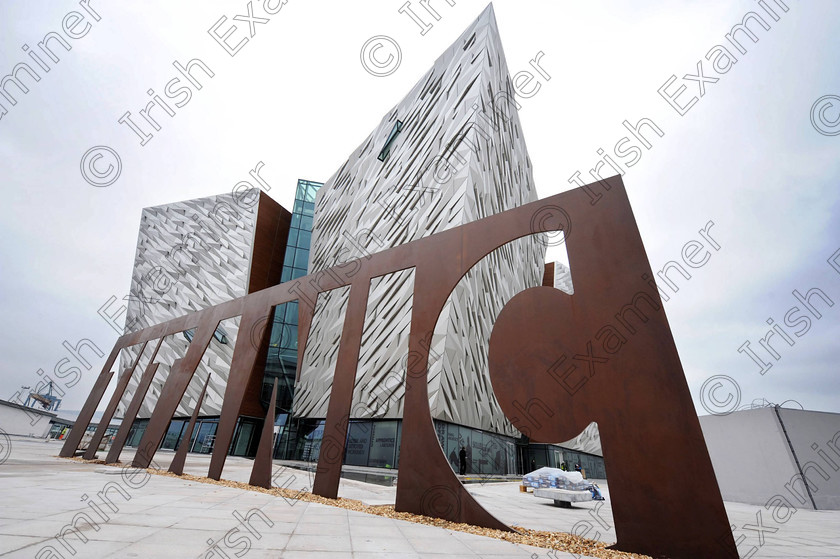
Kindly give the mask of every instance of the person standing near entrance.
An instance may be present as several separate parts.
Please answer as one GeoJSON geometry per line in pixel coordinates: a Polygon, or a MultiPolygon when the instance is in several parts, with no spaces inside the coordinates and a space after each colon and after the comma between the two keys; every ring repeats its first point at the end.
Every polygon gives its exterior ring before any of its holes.
{"type": "Polygon", "coordinates": [[[462,445],[459,454],[459,469],[460,475],[465,475],[466,471],[466,449],[462,445]]]}

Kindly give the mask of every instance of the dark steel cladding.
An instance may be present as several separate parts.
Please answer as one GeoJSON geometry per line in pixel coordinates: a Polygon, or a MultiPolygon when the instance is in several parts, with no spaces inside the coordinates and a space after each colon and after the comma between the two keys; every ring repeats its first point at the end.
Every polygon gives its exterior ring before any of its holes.
{"type": "Polygon", "coordinates": [[[271,479],[272,475],[272,456],[274,436],[275,404],[277,392],[277,380],[275,379],[272,392],[263,426],[263,427],[251,474],[248,484],[269,489],[272,487],[271,479]]]}
{"type": "Polygon", "coordinates": [[[180,444],[167,471],[177,475],[182,475],[188,449],[190,445],[193,431],[210,379],[210,375],[208,375],[203,388],[197,400],[189,422],[180,444]]]}
{"type": "Polygon", "coordinates": [[[148,364],[141,378],[137,388],[127,408],[121,424],[112,442],[111,447],[105,459],[106,463],[115,463],[119,461],[119,457],[127,439],[133,422],[141,406],[146,394],[157,371],[159,363],[153,362],[163,341],[163,336],[158,341],[151,356],[148,364]]]}
{"type": "Polygon", "coordinates": [[[107,407],[91,440],[87,450],[83,456],[85,459],[90,460],[95,458],[96,451],[107,429],[131,377],[143,353],[148,342],[143,342],[136,358],[130,367],[125,370],[119,379],[113,395],[107,407]]]}

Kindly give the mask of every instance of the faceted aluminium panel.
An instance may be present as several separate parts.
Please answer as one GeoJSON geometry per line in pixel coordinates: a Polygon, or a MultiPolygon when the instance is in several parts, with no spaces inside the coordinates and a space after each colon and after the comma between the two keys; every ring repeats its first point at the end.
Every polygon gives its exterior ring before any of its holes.
{"type": "MultiPolygon", "coordinates": [[[[296,387],[295,396],[295,410],[299,409],[298,401],[302,400],[326,411],[329,404],[330,390],[323,390],[324,382],[330,382],[334,375],[350,289],[346,286],[318,294],[312,322],[318,321],[325,326],[315,331],[311,330],[303,356],[301,367],[308,370],[318,371],[318,375],[309,375],[301,378],[296,387]]],[[[302,409],[301,415],[306,415],[306,410],[302,409]]]]}
{"type": "MultiPolygon", "coordinates": [[[[312,273],[448,229],[536,200],[531,167],[516,110],[515,100],[492,8],[488,7],[402,100],[318,192],[309,269],[312,273]],[[385,142],[397,131],[383,160],[385,142]]],[[[487,370],[487,345],[493,321],[505,303],[519,291],[541,284],[545,249],[536,237],[523,237],[495,251],[467,273],[444,308],[434,332],[429,332],[431,356],[429,394],[433,418],[512,435],[517,433],[502,414],[492,392],[487,370]]],[[[384,340],[379,336],[363,339],[356,385],[375,392],[377,383],[405,373],[406,351],[393,351],[372,363],[384,340]]],[[[381,301],[381,314],[388,322],[382,330],[398,337],[407,335],[409,324],[399,312],[410,314],[411,289],[401,276],[383,279],[370,291],[370,299],[381,301]]],[[[296,393],[295,415],[325,418],[325,399],[315,391],[296,393]]],[[[330,377],[304,363],[300,381],[329,391],[330,377]]],[[[352,417],[383,417],[381,408],[353,407],[352,417]]],[[[330,325],[315,317],[310,331],[313,337],[330,325]]]]}
{"type": "Polygon", "coordinates": [[[573,282],[572,281],[571,271],[569,267],[560,262],[554,261],[554,270],[553,287],[554,287],[570,295],[574,294],[573,282]]]}
{"type": "Polygon", "coordinates": [[[567,441],[559,443],[563,447],[600,456],[603,456],[603,452],[597,423],[592,422],[576,437],[567,441]]]}
{"type": "Polygon", "coordinates": [[[405,374],[411,315],[411,301],[414,288],[414,269],[408,269],[371,279],[362,339],[363,347],[367,346],[371,350],[360,355],[351,409],[355,416],[365,415],[375,418],[397,419],[402,417],[405,389],[405,374]],[[379,287],[386,282],[392,287],[391,291],[379,287]],[[404,356],[398,367],[393,366],[399,356],[404,356]],[[393,299],[394,294],[400,298],[393,299]]]}
{"type": "MultiPolygon", "coordinates": [[[[125,333],[131,332],[246,295],[259,203],[250,205],[239,203],[232,193],[146,208],[142,213],[130,293],[127,305],[125,333]]],[[[219,415],[238,330],[239,318],[235,318],[217,331],[197,372],[202,379],[206,377],[210,369],[223,372],[212,376],[199,415],[219,415]]],[[[183,356],[192,333],[188,331],[184,334],[168,337],[161,346],[156,359],[161,365],[138,415],[141,419],[150,417],[170,368],[176,359],[183,356]]],[[[190,416],[203,386],[196,384],[190,386],[175,415],[190,416]]],[[[129,365],[136,356],[132,347],[121,351],[120,371],[129,365]]],[[[128,385],[127,394],[133,394],[141,375],[135,374],[128,385]]],[[[124,398],[116,413],[121,417],[130,398],[124,398]]]]}

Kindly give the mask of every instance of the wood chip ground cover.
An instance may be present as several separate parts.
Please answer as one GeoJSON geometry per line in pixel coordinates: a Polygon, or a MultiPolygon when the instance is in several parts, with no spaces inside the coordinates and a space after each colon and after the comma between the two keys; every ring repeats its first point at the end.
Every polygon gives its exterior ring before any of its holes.
{"type": "MultiPolygon", "coordinates": [[[[316,503],[396,519],[504,540],[513,543],[538,547],[603,559],[651,559],[650,556],[606,549],[607,543],[589,539],[562,532],[553,532],[534,530],[514,525],[515,533],[485,528],[463,523],[458,523],[427,516],[395,511],[393,505],[369,505],[357,500],[341,498],[329,499],[307,492],[281,488],[267,489],[250,485],[246,483],[226,480],[216,480],[206,477],[184,474],[179,476],[164,470],[149,468],[145,470],[151,474],[269,494],[287,499],[316,503]]],[[[80,457],[67,458],[77,462],[106,465],[103,460],[86,460],[80,457]]]]}

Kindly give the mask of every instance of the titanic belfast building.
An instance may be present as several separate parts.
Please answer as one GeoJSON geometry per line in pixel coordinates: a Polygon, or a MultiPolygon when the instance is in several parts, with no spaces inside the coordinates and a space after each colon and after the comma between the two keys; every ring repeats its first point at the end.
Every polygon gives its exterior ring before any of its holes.
{"type": "MultiPolygon", "coordinates": [[[[143,209],[125,328],[128,333],[342,264],[537,200],[532,171],[492,7],[488,7],[433,65],[400,102],[389,111],[325,183],[299,179],[293,208],[289,212],[257,188],[143,209]]],[[[441,447],[457,471],[460,446],[466,449],[470,474],[515,474],[536,466],[580,463],[594,477],[605,477],[596,427],[592,425],[574,441],[553,445],[531,445],[504,416],[494,394],[488,370],[488,343],[492,327],[503,306],[518,292],[542,284],[571,291],[569,268],[545,261],[546,242],[539,234],[512,241],[489,254],[463,277],[449,297],[427,341],[429,352],[428,399],[441,447]]],[[[272,329],[267,347],[262,331],[240,331],[238,317],[221,321],[160,445],[169,450],[188,443],[190,452],[212,452],[236,338],[248,335],[259,348],[258,366],[250,380],[229,451],[230,455],[253,456],[273,386],[277,380],[274,458],[315,462],[319,454],[350,286],[319,293],[304,350],[299,351],[298,302],[277,305],[260,327],[272,329]],[[207,386],[191,441],[181,439],[206,381],[207,386]]],[[[347,436],[345,465],[398,468],[415,270],[408,268],[370,280],[347,436]]],[[[128,431],[126,445],[135,446],[141,439],[169,371],[184,354],[194,332],[186,330],[155,342],[122,350],[119,370],[144,371],[151,361],[159,364],[154,378],[142,387],[139,372],[133,375],[117,412],[128,431]]]]}

